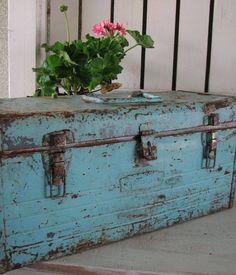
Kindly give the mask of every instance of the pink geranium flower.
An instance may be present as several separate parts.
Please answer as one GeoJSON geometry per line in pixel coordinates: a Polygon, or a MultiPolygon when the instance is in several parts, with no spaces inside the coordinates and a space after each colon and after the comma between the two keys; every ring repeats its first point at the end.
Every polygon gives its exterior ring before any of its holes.
{"type": "Polygon", "coordinates": [[[101,24],[102,26],[103,24],[104,29],[113,34],[114,33],[114,29],[115,25],[107,19],[106,19],[102,21],[101,24]]]}
{"type": "Polygon", "coordinates": [[[122,36],[126,35],[126,31],[123,25],[124,24],[121,24],[117,22],[115,25],[115,30],[117,30],[122,36]]]}
{"type": "Polygon", "coordinates": [[[103,36],[107,33],[103,30],[105,29],[103,27],[100,22],[99,24],[95,24],[92,29],[93,32],[98,36],[103,36]]]}
{"type": "Polygon", "coordinates": [[[118,23],[114,23],[110,22],[107,18],[99,23],[94,25],[92,29],[93,32],[98,36],[105,36],[109,34],[112,35],[114,35],[116,31],[121,35],[123,36],[126,35],[126,31],[123,25],[117,22],[118,23]]]}
{"type": "Polygon", "coordinates": [[[112,34],[113,36],[114,32],[114,24],[112,23],[107,19],[104,20],[99,23],[94,25],[92,29],[93,32],[98,36],[104,36],[108,34],[112,34]]]}

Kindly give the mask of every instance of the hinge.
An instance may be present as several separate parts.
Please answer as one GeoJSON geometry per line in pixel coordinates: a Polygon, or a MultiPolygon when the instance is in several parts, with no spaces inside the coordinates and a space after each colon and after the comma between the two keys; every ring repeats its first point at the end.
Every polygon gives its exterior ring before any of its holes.
{"type": "Polygon", "coordinates": [[[66,164],[68,163],[68,159],[65,159],[65,146],[73,142],[74,138],[72,134],[69,130],[62,130],[64,131],[59,131],[48,134],[44,136],[43,141],[43,145],[49,147],[49,151],[42,154],[43,158],[44,167],[46,176],[46,196],[51,198],[62,197],[66,194],[66,164]]]}
{"type": "MultiPolygon", "coordinates": [[[[206,169],[214,168],[215,166],[216,161],[217,145],[218,141],[217,137],[217,133],[214,131],[209,131],[211,132],[204,133],[203,136],[203,168],[208,168],[206,169]]],[[[213,113],[209,115],[204,117],[204,125],[209,125],[214,126],[219,125],[219,114],[215,113],[213,113]]]]}
{"type": "Polygon", "coordinates": [[[152,127],[151,123],[146,123],[141,125],[140,124],[139,130],[141,141],[140,156],[145,159],[148,160],[153,160],[157,159],[157,148],[155,145],[154,138],[155,140],[155,132],[152,128],[152,127]]]}

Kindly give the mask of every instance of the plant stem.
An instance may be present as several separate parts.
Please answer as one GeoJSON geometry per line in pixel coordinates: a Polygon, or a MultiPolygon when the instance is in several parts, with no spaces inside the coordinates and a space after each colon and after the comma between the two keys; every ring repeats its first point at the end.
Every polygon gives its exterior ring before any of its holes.
{"type": "Polygon", "coordinates": [[[126,53],[130,50],[140,45],[138,44],[136,44],[126,50],[125,53],[126,53]]]}
{"type": "Polygon", "coordinates": [[[70,30],[69,25],[68,18],[66,10],[64,13],[65,19],[66,30],[67,36],[67,41],[70,42],[71,38],[70,34],[70,30]]]}

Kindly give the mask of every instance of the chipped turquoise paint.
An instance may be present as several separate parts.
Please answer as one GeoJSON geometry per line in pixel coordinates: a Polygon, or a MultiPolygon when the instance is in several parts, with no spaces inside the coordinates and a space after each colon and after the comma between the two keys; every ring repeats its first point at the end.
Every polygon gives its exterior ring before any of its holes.
{"type": "Polygon", "coordinates": [[[236,128],[217,131],[218,144],[217,149],[216,166],[211,169],[202,168],[203,150],[202,133],[191,133],[174,136],[152,138],[157,149],[157,160],[141,161],[137,151],[138,138],[126,142],[79,148],[70,148],[65,151],[66,175],[66,195],[62,198],[47,198],[44,191],[48,185],[41,152],[4,157],[4,151],[22,149],[42,146],[43,136],[51,132],[69,129],[74,135],[75,142],[139,135],[139,126],[144,123],[151,122],[154,131],[158,132],[199,126],[203,124],[203,118],[210,113],[219,113],[221,123],[236,121],[236,104],[233,98],[205,95],[184,92],[158,93],[163,102],[148,104],[84,104],[79,97],[67,98],[57,100],[36,98],[4,100],[0,101],[1,111],[0,115],[2,134],[1,146],[0,211],[0,270],[2,271],[43,259],[49,259],[79,251],[84,248],[100,245],[188,220],[229,207],[229,201],[234,185],[233,180],[236,137],[236,128]]]}

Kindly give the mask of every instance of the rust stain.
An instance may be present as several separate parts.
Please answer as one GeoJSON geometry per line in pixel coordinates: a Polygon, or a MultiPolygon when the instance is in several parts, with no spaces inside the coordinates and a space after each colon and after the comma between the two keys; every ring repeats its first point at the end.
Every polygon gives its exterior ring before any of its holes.
{"type": "Polygon", "coordinates": [[[89,110],[91,109],[87,109],[83,111],[86,113],[93,113],[103,115],[110,115],[108,114],[112,112],[111,111],[113,112],[111,113],[118,114],[118,110],[114,109],[97,109],[89,110]]]}
{"type": "Polygon", "coordinates": [[[147,221],[139,227],[139,232],[134,235],[146,232],[154,231],[153,225],[149,222],[147,221]]]}
{"type": "Polygon", "coordinates": [[[180,215],[176,220],[172,221],[171,225],[181,224],[185,222],[185,221],[180,215]]]}
{"type": "Polygon", "coordinates": [[[230,106],[232,104],[232,100],[227,98],[226,99],[216,100],[217,101],[208,102],[204,105],[203,109],[204,113],[207,113],[216,111],[218,109],[224,108],[230,106]]]}
{"type": "Polygon", "coordinates": [[[12,269],[13,268],[12,265],[10,257],[6,256],[4,259],[0,260],[0,273],[1,271],[1,267],[3,267],[4,271],[4,272],[12,269]]]}
{"type": "Polygon", "coordinates": [[[90,248],[99,246],[99,243],[93,242],[95,241],[87,240],[84,240],[80,241],[74,248],[73,246],[71,250],[69,250],[73,253],[76,253],[84,251],[90,248]]]}
{"type": "Polygon", "coordinates": [[[49,251],[47,255],[42,258],[42,260],[52,259],[56,257],[57,255],[58,257],[58,254],[62,253],[64,255],[68,254],[66,253],[66,249],[63,248],[63,246],[60,246],[55,249],[49,251]]]}
{"type": "Polygon", "coordinates": [[[48,112],[44,113],[38,113],[34,112],[26,113],[16,113],[10,112],[12,113],[0,113],[0,121],[3,122],[7,121],[9,122],[19,119],[27,117],[38,116],[44,116],[55,117],[55,113],[48,112]]]}
{"type": "Polygon", "coordinates": [[[186,95],[180,95],[175,97],[177,98],[175,99],[185,99],[186,97],[186,95]]]}
{"type": "Polygon", "coordinates": [[[66,118],[71,118],[75,116],[75,114],[71,112],[65,111],[67,112],[63,111],[65,112],[62,112],[62,115],[66,118]]]}
{"type": "Polygon", "coordinates": [[[215,209],[216,208],[210,208],[208,212],[209,213],[204,214],[204,216],[207,215],[213,214],[224,210],[230,208],[228,207],[230,206],[227,205],[223,206],[219,208],[215,209]]]}
{"type": "Polygon", "coordinates": [[[37,112],[19,113],[10,112],[8,113],[0,113],[0,122],[3,123],[9,123],[15,121],[15,120],[30,117],[36,117],[34,116],[41,117],[53,117],[51,118],[61,117],[61,116],[67,119],[70,118],[74,118],[75,114],[74,112],[64,111],[56,111],[54,112],[37,112]]]}
{"type": "Polygon", "coordinates": [[[78,194],[74,194],[70,197],[73,199],[76,199],[80,196],[78,194]]]}
{"type": "Polygon", "coordinates": [[[98,244],[102,246],[108,244],[112,242],[112,241],[106,238],[105,231],[106,231],[103,227],[100,238],[98,240],[98,244]]]}

